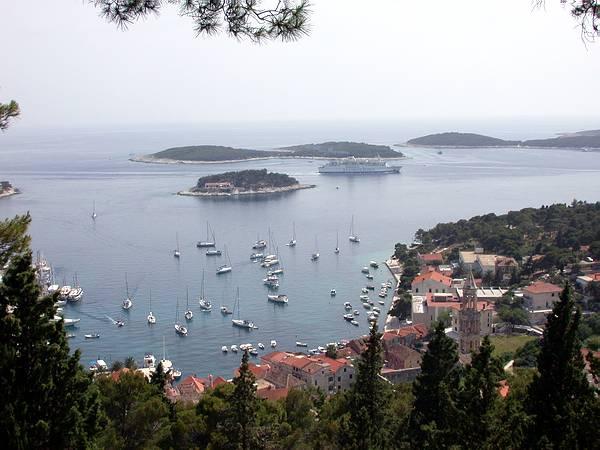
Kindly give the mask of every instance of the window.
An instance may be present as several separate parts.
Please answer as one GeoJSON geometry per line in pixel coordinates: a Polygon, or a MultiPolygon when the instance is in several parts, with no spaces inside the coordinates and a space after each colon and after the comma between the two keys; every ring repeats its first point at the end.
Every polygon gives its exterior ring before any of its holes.
{"type": "Polygon", "coordinates": [[[345,372],[348,370],[345,368],[342,370],[345,372]]]}
{"type": "Polygon", "coordinates": [[[349,379],[352,379],[353,377],[353,376],[351,373],[349,376],[349,379]]]}
{"type": "Polygon", "coordinates": [[[431,287],[430,289],[429,287],[429,293],[433,292],[432,291],[431,287]]]}
{"type": "Polygon", "coordinates": [[[417,287],[415,290],[416,294],[417,293],[419,292],[419,288],[417,287]]]}
{"type": "Polygon", "coordinates": [[[314,383],[316,387],[317,385],[317,381],[315,379],[314,383]]]}
{"type": "Polygon", "coordinates": [[[334,381],[334,377],[329,377],[328,380],[330,383],[334,381]]]}
{"type": "Polygon", "coordinates": [[[338,377],[338,382],[341,382],[341,377],[338,377]]]}

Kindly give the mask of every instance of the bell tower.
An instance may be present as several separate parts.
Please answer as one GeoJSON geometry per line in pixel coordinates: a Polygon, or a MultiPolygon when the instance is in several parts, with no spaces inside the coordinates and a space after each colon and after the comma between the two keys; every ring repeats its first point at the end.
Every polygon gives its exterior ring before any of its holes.
{"type": "Polygon", "coordinates": [[[478,350],[481,342],[480,335],[480,319],[481,314],[478,310],[477,303],[477,287],[472,272],[471,272],[463,290],[463,294],[461,308],[459,312],[459,349],[461,353],[470,353],[478,350]]]}

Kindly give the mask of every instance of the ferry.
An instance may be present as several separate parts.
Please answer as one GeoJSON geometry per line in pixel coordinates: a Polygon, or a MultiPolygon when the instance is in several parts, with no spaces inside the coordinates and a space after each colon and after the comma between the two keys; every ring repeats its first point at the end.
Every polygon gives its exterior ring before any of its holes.
{"type": "Polygon", "coordinates": [[[332,161],[318,168],[318,172],[324,174],[344,174],[348,175],[359,174],[375,174],[396,173],[400,173],[401,166],[391,166],[385,161],[378,158],[373,159],[349,157],[344,159],[332,161]]]}

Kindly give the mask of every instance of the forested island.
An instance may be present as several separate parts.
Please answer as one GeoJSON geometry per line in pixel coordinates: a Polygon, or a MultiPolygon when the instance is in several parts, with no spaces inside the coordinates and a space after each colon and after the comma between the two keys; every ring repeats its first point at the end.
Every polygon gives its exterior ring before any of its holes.
{"type": "Polygon", "coordinates": [[[207,197],[222,196],[229,197],[234,196],[245,195],[279,193],[286,192],[315,187],[315,185],[308,185],[300,184],[297,179],[286,174],[272,172],[268,172],[266,168],[261,170],[252,170],[234,171],[211,175],[199,178],[195,186],[188,191],[182,191],[177,194],[182,195],[207,197]]]}
{"type": "Polygon", "coordinates": [[[132,161],[154,163],[202,163],[235,162],[250,160],[274,158],[318,158],[329,159],[353,157],[362,158],[373,158],[378,157],[386,159],[400,158],[404,156],[401,152],[397,152],[388,146],[351,142],[326,142],[318,144],[308,144],[263,151],[212,145],[202,145],[170,148],[156,153],[131,158],[132,161]]]}
{"type": "Polygon", "coordinates": [[[600,150],[600,130],[588,130],[572,133],[565,133],[553,138],[526,140],[505,140],[479,134],[470,133],[448,132],[428,135],[412,139],[406,142],[405,146],[448,147],[453,147],[457,148],[466,147],[521,147],[554,148],[588,150],[600,150]]]}

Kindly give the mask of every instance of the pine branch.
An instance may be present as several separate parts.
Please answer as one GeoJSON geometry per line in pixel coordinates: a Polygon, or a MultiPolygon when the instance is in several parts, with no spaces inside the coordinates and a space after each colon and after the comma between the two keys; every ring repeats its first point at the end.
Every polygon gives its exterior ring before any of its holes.
{"type": "Polygon", "coordinates": [[[4,131],[8,128],[10,120],[15,118],[20,115],[20,110],[19,106],[17,102],[12,99],[9,103],[5,104],[0,103],[0,130],[4,131]]]}

